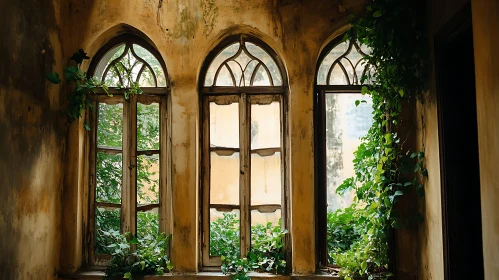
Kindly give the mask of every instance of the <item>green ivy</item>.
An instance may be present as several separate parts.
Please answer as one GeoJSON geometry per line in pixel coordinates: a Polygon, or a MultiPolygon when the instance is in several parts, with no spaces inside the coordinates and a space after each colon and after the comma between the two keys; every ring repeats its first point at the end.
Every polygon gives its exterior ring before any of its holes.
{"type": "Polygon", "coordinates": [[[395,210],[395,205],[403,195],[415,191],[423,197],[424,187],[421,183],[428,174],[424,166],[424,151],[414,153],[404,148],[405,135],[399,135],[402,109],[405,103],[413,102],[425,90],[427,59],[425,29],[424,4],[419,1],[391,0],[377,0],[371,2],[363,16],[359,17],[351,16],[352,29],[346,34],[345,39],[354,39],[371,49],[371,54],[366,59],[370,70],[361,78],[361,82],[369,85],[362,87],[362,94],[371,96],[373,103],[373,124],[355,152],[354,164],[355,176],[344,181],[336,191],[340,194],[349,189],[355,190],[355,204],[348,208],[330,215],[328,229],[329,256],[331,261],[341,267],[340,276],[348,280],[358,276],[365,276],[369,279],[379,278],[385,279],[392,275],[389,265],[388,242],[392,227],[397,229],[407,224],[409,217],[401,217],[395,210]]]}
{"type": "MultiPolygon", "coordinates": [[[[80,48],[76,53],[75,52],[69,60],[74,62],[77,66],[71,65],[65,68],[64,73],[67,86],[71,88],[72,90],[68,92],[67,101],[68,102],[66,112],[70,122],[80,118],[87,106],[94,110],[92,100],[98,90],[104,90],[109,96],[113,96],[108,91],[108,86],[103,82],[99,82],[95,77],[87,77],[87,73],[81,70],[81,65],[83,61],[91,58],[80,48]]],[[[124,71],[125,76],[128,80],[130,85],[124,93],[125,99],[128,100],[131,95],[143,93],[137,82],[131,82],[131,72],[124,71]]],[[[55,72],[47,74],[47,80],[55,84],[60,84],[61,80],[59,74],[55,72]]],[[[85,123],[85,129],[90,130],[89,126],[85,123]]],[[[119,89],[124,86],[118,86],[119,89]]]]}

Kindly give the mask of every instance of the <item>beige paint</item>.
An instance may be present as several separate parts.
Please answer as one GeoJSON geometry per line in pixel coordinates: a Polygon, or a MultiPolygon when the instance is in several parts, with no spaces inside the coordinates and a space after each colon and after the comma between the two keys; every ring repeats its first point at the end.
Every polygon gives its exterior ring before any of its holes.
{"type": "Polygon", "coordinates": [[[479,153],[480,167],[483,247],[485,280],[499,280],[499,213],[498,209],[499,193],[499,174],[498,170],[499,138],[499,56],[497,52],[499,48],[499,35],[497,31],[499,20],[497,16],[499,12],[499,5],[498,1],[472,0],[473,26],[475,54],[476,90],[478,121],[479,153]]]}
{"type": "Polygon", "coordinates": [[[59,266],[61,196],[66,126],[60,121],[62,100],[59,86],[48,85],[44,77],[48,72],[62,70],[62,50],[58,32],[59,20],[59,5],[48,0],[34,3],[1,1],[0,10],[4,11],[0,20],[0,32],[3,38],[0,44],[0,113],[0,189],[1,196],[0,209],[0,279],[54,279],[59,266]]]}
{"type": "MultiPolygon", "coordinates": [[[[360,11],[365,0],[344,1],[345,12],[341,14],[335,1],[247,0],[148,0],[54,1],[46,0],[35,3],[29,1],[1,3],[0,10],[9,11],[0,21],[0,30],[8,38],[0,44],[0,55],[3,65],[0,69],[0,131],[8,133],[0,134],[0,190],[4,198],[0,206],[0,231],[4,237],[0,241],[0,278],[28,279],[32,278],[53,279],[56,272],[74,272],[83,264],[82,234],[87,226],[83,218],[86,211],[86,150],[82,122],[73,124],[66,135],[66,128],[60,116],[62,101],[60,87],[48,85],[41,77],[51,70],[61,71],[71,53],[81,47],[92,57],[105,42],[124,30],[125,23],[143,32],[156,46],[165,60],[172,83],[172,142],[173,228],[172,259],[177,271],[196,273],[199,269],[199,139],[198,75],[205,57],[222,39],[231,34],[244,33],[258,37],[276,51],[286,68],[289,79],[289,155],[292,261],[293,274],[301,275],[315,273],[315,244],[312,95],[316,62],[321,50],[345,24],[348,14],[360,11]],[[24,76],[31,77],[34,83],[25,82],[24,76]],[[65,152],[65,139],[69,146],[65,152]]],[[[493,55],[499,41],[489,26],[497,26],[498,5],[494,1],[474,0],[475,44],[482,50],[477,53],[477,99],[479,123],[483,211],[490,221],[484,224],[484,248],[487,279],[497,279],[499,258],[496,201],[498,197],[497,159],[491,155],[499,154],[497,122],[497,57],[493,55]]],[[[426,183],[426,198],[419,203],[426,217],[416,239],[410,235],[402,235],[398,250],[401,255],[413,254],[417,259],[405,258],[404,271],[417,271],[416,279],[443,279],[438,132],[434,70],[424,104],[417,105],[417,147],[425,147],[429,177],[426,183]]],[[[465,0],[429,1],[429,18],[430,47],[434,35],[462,6],[465,0]]]]}
{"type": "MultiPolygon", "coordinates": [[[[165,60],[172,84],[172,143],[173,227],[172,258],[177,271],[196,272],[199,266],[199,210],[198,206],[199,182],[198,159],[199,122],[197,80],[201,66],[206,56],[222,39],[231,34],[246,33],[260,38],[276,51],[286,66],[290,82],[289,91],[290,159],[291,217],[292,255],[293,273],[308,274],[315,272],[315,241],[313,157],[312,94],[315,66],[320,49],[335,30],[345,25],[348,13],[361,10],[363,0],[350,1],[345,6],[347,12],[340,14],[336,5],[329,1],[271,1],[265,0],[249,1],[195,0],[157,1],[130,1],[104,0],[97,2],[70,1],[61,5],[67,24],[63,30],[64,46],[68,54],[82,46],[92,56],[108,40],[121,31],[120,24],[125,23],[143,32],[156,46],[165,60]]],[[[64,259],[61,266],[72,272],[82,262],[77,256],[81,247],[79,239],[70,234],[64,239],[64,243],[77,250],[72,259],[64,259]]],[[[66,188],[83,188],[82,178],[75,177],[67,182],[66,188]]],[[[76,159],[83,154],[79,148],[69,164],[77,164],[76,159]]],[[[81,228],[82,221],[76,221],[77,228],[81,228]]]]}
{"type": "Polygon", "coordinates": [[[440,169],[436,91],[436,85],[434,57],[434,37],[443,26],[458,12],[465,6],[466,0],[439,0],[437,1],[427,1],[428,5],[428,32],[431,61],[432,60],[429,84],[429,91],[424,94],[424,103],[418,102],[417,107],[417,145],[418,149],[424,148],[426,157],[426,166],[428,170],[429,176],[425,184],[425,197],[420,202],[420,209],[424,214],[424,223],[420,225],[416,255],[418,275],[416,279],[432,279],[437,280],[444,279],[443,255],[442,219],[441,204],[440,169]]]}

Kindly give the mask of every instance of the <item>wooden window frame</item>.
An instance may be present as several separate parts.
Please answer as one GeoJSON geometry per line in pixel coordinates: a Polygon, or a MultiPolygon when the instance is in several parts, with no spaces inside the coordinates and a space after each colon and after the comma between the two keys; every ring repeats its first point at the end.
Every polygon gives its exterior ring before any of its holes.
{"type": "MultiPolygon", "coordinates": [[[[326,166],[327,162],[326,131],[326,95],[333,94],[333,95],[350,94],[361,94],[362,89],[362,85],[360,85],[360,78],[354,74],[355,79],[359,84],[352,84],[343,66],[341,68],[342,72],[347,76],[347,84],[339,85],[333,85],[329,84],[330,76],[335,63],[333,63],[326,78],[326,85],[318,85],[318,77],[319,69],[323,61],[330,51],[338,45],[343,42],[343,33],[329,43],[320,54],[317,64],[313,99],[314,107],[314,152],[314,163],[316,167],[314,167],[316,218],[316,241],[317,269],[321,269],[328,266],[333,267],[338,267],[333,265],[328,265],[327,223],[327,175],[326,166]]],[[[345,56],[354,47],[359,48],[354,38],[352,40],[346,53],[337,58],[338,60],[345,56]]],[[[365,67],[363,74],[368,70],[365,67]]]]}
{"type": "MultiPolygon", "coordinates": [[[[259,39],[245,35],[235,35],[227,38],[211,51],[203,65],[199,81],[200,103],[200,143],[201,166],[200,187],[201,232],[200,247],[200,261],[202,270],[220,270],[214,267],[220,266],[222,262],[220,256],[210,256],[209,250],[210,236],[210,208],[219,209],[225,211],[240,210],[240,252],[243,257],[251,250],[251,210],[258,210],[263,213],[275,212],[277,209],[281,209],[281,224],[283,228],[289,228],[288,214],[289,210],[288,191],[289,179],[287,175],[288,149],[287,105],[288,83],[285,68],[275,52],[259,39]],[[282,86],[204,86],[207,72],[211,62],[224,48],[235,42],[250,42],[265,50],[274,60],[279,68],[282,79],[282,86]],[[240,156],[239,205],[210,205],[210,152],[232,153],[238,152],[240,156]],[[251,154],[268,155],[276,152],[281,152],[281,204],[251,205],[251,154]],[[277,101],[280,105],[280,124],[281,146],[277,148],[259,149],[251,149],[250,137],[251,131],[251,105],[256,104],[266,105],[277,101]],[[221,104],[227,104],[238,103],[239,113],[239,148],[216,148],[210,147],[210,102],[221,104]]],[[[286,248],[289,242],[285,242],[286,248]]]]}
{"type": "Polygon", "coordinates": [[[154,55],[161,65],[167,84],[163,87],[141,87],[143,93],[139,95],[130,95],[128,99],[125,98],[125,88],[109,87],[109,94],[99,89],[92,103],[94,110],[86,110],[86,118],[90,127],[85,136],[88,150],[88,180],[89,184],[88,191],[88,207],[85,211],[87,215],[88,225],[85,230],[84,249],[84,259],[87,267],[101,267],[109,264],[110,256],[104,255],[96,255],[95,250],[95,214],[96,208],[120,209],[120,233],[131,232],[136,234],[137,228],[137,213],[158,209],[159,223],[159,232],[163,232],[168,235],[172,234],[171,201],[172,194],[171,179],[171,128],[171,91],[166,66],[161,56],[151,43],[134,34],[124,34],[109,41],[98,51],[90,65],[88,73],[94,74],[99,62],[109,50],[120,44],[136,44],[144,48],[154,55]],[[117,204],[96,202],[96,158],[97,152],[104,152],[108,154],[122,154],[122,180],[121,203],[117,204]],[[99,104],[115,105],[119,103],[123,104],[123,116],[122,149],[116,149],[97,146],[98,109],[99,104]],[[137,206],[137,157],[141,155],[159,155],[159,203],[137,206]],[[159,150],[137,150],[137,107],[138,103],[146,105],[157,103],[159,107],[159,150]]]}

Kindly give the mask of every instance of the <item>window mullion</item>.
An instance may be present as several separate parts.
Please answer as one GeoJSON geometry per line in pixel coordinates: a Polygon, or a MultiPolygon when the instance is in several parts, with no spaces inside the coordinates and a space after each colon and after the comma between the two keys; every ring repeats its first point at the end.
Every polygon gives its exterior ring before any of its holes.
{"type": "Polygon", "coordinates": [[[131,232],[134,228],[132,225],[132,215],[131,210],[134,205],[131,204],[132,200],[132,180],[135,176],[132,177],[132,174],[135,169],[135,163],[133,160],[132,156],[135,152],[132,139],[132,126],[133,128],[132,122],[134,118],[133,115],[134,110],[133,109],[133,101],[130,97],[130,100],[124,102],[123,111],[123,174],[121,206],[121,229],[122,233],[131,232]]]}
{"type": "Polygon", "coordinates": [[[202,181],[202,189],[203,193],[202,195],[203,199],[202,203],[203,227],[202,237],[203,239],[202,246],[203,254],[203,263],[206,265],[210,265],[210,258],[209,251],[210,231],[210,206],[209,208],[210,200],[210,152],[210,106],[209,97],[203,97],[202,100],[203,104],[202,105],[203,110],[202,113],[203,114],[202,119],[203,124],[202,125],[203,130],[202,133],[202,166],[201,170],[203,183],[202,181]]]}
{"type": "Polygon", "coordinates": [[[89,167],[90,172],[89,181],[90,185],[89,200],[91,204],[89,208],[88,214],[90,227],[91,230],[89,234],[89,245],[85,248],[89,248],[87,251],[87,262],[94,265],[95,259],[96,225],[95,221],[96,205],[96,159],[97,135],[99,104],[95,99],[92,103],[95,109],[96,110],[87,110],[88,113],[89,111],[91,123],[90,124],[92,128],[89,134],[89,145],[90,149],[89,153],[90,157],[89,162],[90,162],[89,167]]]}
{"type": "Polygon", "coordinates": [[[160,232],[164,232],[167,236],[172,233],[171,218],[170,212],[171,214],[172,196],[169,181],[172,177],[167,173],[170,169],[170,163],[168,159],[169,151],[170,147],[168,143],[170,138],[170,131],[168,131],[168,123],[170,120],[167,109],[168,103],[168,97],[162,97],[160,101],[160,155],[160,169],[159,192],[160,195],[159,200],[159,226],[160,232]]]}
{"type": "Polygon", "coordinates": [[[248,98],[246,94],[242,94],[240,98],[239,107],[240,129],[239,128],[240,142],[240,217],[240,249],[241,257],[246,257],[246,256],[250,249],[250,230],[251,226],[250,203],[251,194],[250,193],[250,126],[251,117],[250,114],[248,98]]]}

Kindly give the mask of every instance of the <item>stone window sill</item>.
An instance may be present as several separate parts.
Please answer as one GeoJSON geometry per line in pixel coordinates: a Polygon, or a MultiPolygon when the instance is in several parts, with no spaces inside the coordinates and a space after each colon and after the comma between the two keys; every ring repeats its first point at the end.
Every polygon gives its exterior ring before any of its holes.
{"type": "MultiPolygon", "coordinates": [[[[229,280],[231,275],[224,275],[219,272],[200,272],[198,273],[170,273],[162,275],[154,275],[144,276],[143,280],[164,280],[168,279],[191,280],[229,280]]],[[[288,276],[252,272],[247,275],[252,279],[290,280],[313,280],[318,279],[339,280],[339,277],[326,275],[286,275],[288,276]]],[[[104,278],[105,274],[103,271],[80,271],[72,274],[60,275],[60,279],[100,280],[104,278]]]]}

